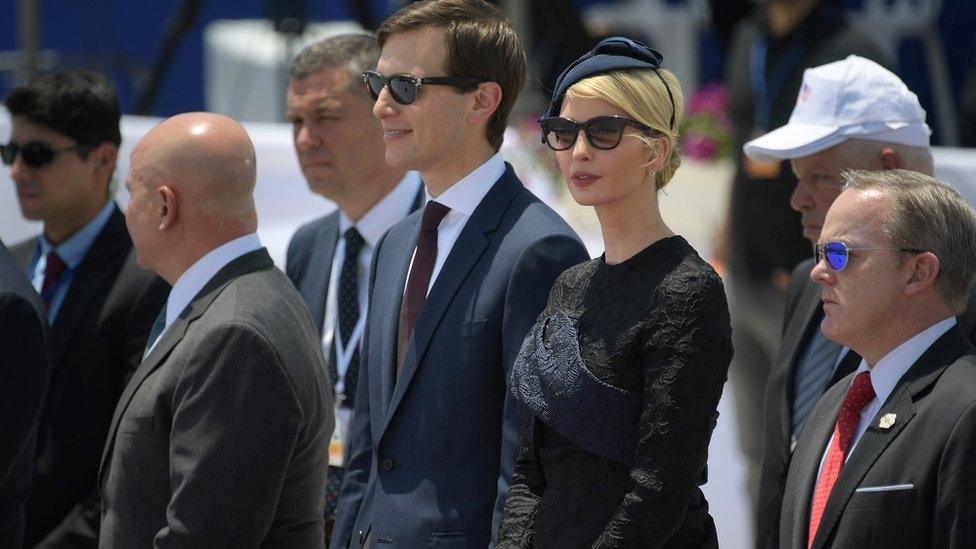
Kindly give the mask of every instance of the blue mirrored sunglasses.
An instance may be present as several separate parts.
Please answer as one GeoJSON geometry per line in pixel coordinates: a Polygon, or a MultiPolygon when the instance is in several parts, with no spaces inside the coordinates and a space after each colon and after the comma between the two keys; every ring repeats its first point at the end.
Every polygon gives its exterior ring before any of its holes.
{"type": "Polygon", "coordinates": [[[883,247],[859,248],[850,248],[844,242],[836,241],[827,241],[829,242],[815,244],[814,249],[816,265],[825,259],[828,266],[835,271],[841,271],[845,269],[847,265],[852,252],[872,251],[881,250],[895,251],[915,253],[923,253],[924,250],[909,248],[883,247]]]}

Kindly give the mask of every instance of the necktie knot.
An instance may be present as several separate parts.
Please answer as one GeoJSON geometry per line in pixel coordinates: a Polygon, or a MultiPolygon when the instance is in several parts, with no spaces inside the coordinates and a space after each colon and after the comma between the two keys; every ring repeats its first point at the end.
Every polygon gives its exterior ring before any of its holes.
{"type": "Polygon", "coordinates": [[[362,236],[355,226],[348,228],[343,234],[343,237],[347,256],[357,256],[362,249],[365,242],[362,236]]]}
{"type": "Polygon", "coordinates": [[[60,257],[54,250],[48,253],[45,265],[44,274],[44,282],[42,291],[45,290],[53,284],[60,276],[66,265],[60,257]]]}
{"type": "Polygon", "coordinates": [[[444,205],[434,201],[429,201],[425,207],[421,224],[421,232],[428,233],[437,231],[439,225],[445,216],[450,212],[450,208],[444,205]]]}
{"type": "Polygon", "coordinates": [[[866,371],[861,371],[855,378],[844,399],[844,406],[850,406],[851,411],[856,413],[859,416],[864,407],[875,398],[875,392],[870,377],[870,372],[866,371]]]}

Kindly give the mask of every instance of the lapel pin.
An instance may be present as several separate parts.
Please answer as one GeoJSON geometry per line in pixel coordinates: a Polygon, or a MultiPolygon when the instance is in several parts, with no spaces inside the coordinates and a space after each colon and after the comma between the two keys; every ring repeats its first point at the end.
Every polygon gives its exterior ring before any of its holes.
{"type": "Polygon", "coordinates": [[[895,423],[897,418],[896,414],[892,413],[888,413],[881,417],[878,426],[882,429],[890,429],[895,423]]]}

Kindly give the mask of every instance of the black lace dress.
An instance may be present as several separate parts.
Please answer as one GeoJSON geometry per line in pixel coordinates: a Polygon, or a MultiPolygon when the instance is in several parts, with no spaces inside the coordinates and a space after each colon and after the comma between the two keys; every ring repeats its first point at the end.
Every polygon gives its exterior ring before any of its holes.
{"type": "Polygon", "coordinates": [[[570,268],[556,279],[547,306],[525,340],[512,370],[512,391],[521,408],[523,440],[499,532],[497,548],[598,548],[717,547],[716,532],[699,486],[704,484],[708,444],[718,415],[716,411],[732,354],[729,315],[721,279],[681,236],[659,240],[622,264],[608,265],[601,257],[570,268]]]}

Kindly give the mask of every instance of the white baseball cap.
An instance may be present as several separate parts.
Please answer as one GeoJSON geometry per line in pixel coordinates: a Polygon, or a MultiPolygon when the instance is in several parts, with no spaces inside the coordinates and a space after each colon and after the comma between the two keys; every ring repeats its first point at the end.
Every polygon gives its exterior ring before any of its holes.
{"type": "Polygon", "coordinates": [[[776,161],[812,155],[852,138],[889,142],[911,146],[928,147],[931,131],[925,122],[926,113],[919,103],[918,99],[896,75],[874,62],[852,54],[844,60],[805,70],[803,80],[794,109],[787,124],[744,144],[744,151],[750,158],[762,162],[776,161]]]}

